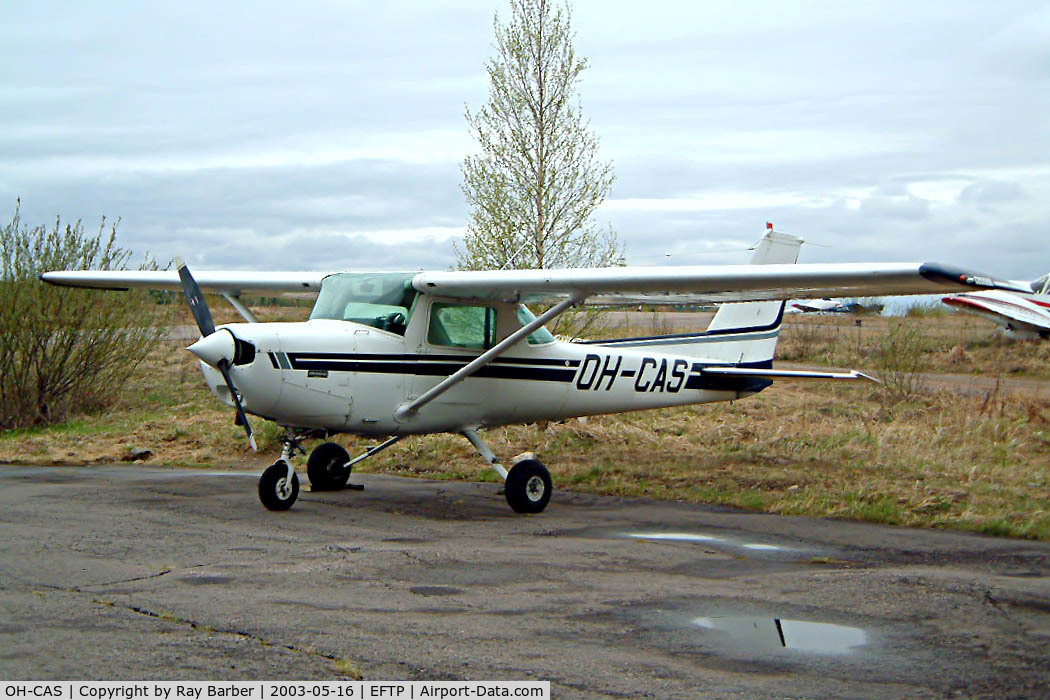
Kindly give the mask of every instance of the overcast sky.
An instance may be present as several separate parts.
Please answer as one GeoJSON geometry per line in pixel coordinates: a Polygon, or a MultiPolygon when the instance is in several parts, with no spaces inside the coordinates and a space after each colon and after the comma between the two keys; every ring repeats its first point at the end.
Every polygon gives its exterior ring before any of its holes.
{"type": "MultiPolygon", "coordinates": [[[[25,221],[43,224],[55,218],[121,217],[119,242],[164,261],[179,254],[199,269],[446,268],[467,219],[459,163],[473,148],[463,117],[464,105],[479,107],[488,93],[484,62],[492,53],[494,12],[507,16],[506,2],[491,0],[452,2],[65,2],[19,0],[5,5],[0,34],[0,213],[8,220],[19,196],[25,221]]],[[[579,87],[582,106],[618,178],[597,219],[618,231],[633,264],[743,263],[767,220],[816,244],[803,248],[802,261],[944,261],[1011,278],[1035,278],[1050,268],[1050,5],[1026,1],[971,2],[702,2],[579,0],[572,3],[577,52],[591,61],[579,87]]]]}

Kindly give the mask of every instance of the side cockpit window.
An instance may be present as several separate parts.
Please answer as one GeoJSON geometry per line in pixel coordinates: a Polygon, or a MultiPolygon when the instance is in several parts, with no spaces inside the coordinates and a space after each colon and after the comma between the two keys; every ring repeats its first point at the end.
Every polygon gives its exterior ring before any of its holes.
{"type": "Polygon", "coordinates": [[[450,303],[435,302],[431,305],[430,320],[428,328],[427,340],[432,345],[482,350],[492,347],[496,341],[496,310],[490,307],[465,305],[450,303]]]}

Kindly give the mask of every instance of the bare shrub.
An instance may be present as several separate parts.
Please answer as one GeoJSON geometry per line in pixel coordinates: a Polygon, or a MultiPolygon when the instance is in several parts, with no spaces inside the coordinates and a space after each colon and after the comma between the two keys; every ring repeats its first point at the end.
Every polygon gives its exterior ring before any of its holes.
{"type": "Polygon", "coordinates": [[[670,335],[675,332],[673,320],[667,312],[660,312],[653,310],[650,314],[645,325],[647,334],[652,337],[670,335]]]}
{"type": "Polygon", "coordinates": [[[903,314],[908,317],[943,317],[955,312],[943,304],[937,299],[918,299],[906,307],[903,314]]]}
{"type": "Polygon", "coordinates": [[[776,351],[778,359],[782,361],[815,362],[826,364],[833,364],[840,354],[840,329],[822,324],[806,322],[795,322],[784,326],[776,351]]]}
{"type": "Polygon", "coordinates": [[[117,222],[107,226],[104,217],[95,236],[86,233],[80,221],[63,225],[59,217],[52,228],[24,226],[17,204],[12,220],[0,229],[0,429],[57,422],[74,413],[99,410],[109,405],[158,338],[153,310],[160,308],[144,293],[101,293],[97,291],[59,288],[40,282],[39,277],[44,271],[70,269],[124,270],[131,253],[115,245],[117,222]]]}
{"type": "MultiPolygon", "coordinates": [[[[548,326],[550,331],[559,338],[570,341],[586,340],[605,330],[608,324],[608,313],[599,307],[587,306],[580,306],[572,309],[560,315],[548,326]]],[[[542,307],[539,311],[533,309],[537,316],[550,307],[542,307]]]]}
{"type": "Polygon", "coordinates": [[[902,323],[893,323],[879,340],[875,353],[874,360],[876,375],[882,382],[882,396],[892,402],[913,399],[927,393],[928,388],[922,374],[927,368],[925,355],[927,348],[927,342],[919,327],[902,323]]]}

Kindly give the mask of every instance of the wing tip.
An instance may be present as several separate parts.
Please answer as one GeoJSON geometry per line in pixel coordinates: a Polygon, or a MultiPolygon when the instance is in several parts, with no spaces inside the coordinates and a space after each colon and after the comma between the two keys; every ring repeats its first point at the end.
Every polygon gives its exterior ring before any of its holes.
{"type": "Polygon", "coordinates": [[[934,262],[921,263],[918,273],[924,278],[936,283],[945,283],[979,289],[996,289],[1015,292],[1031,293],[1031,290],[1011,282],[999,280],[991,276],[964,270],[955,266],[934,262]]]}
{"type": "Polygon", "coordinates": [[[74,274],[80,271],[51,271],[39,274],[38,279],[42,282],[57,287],[88,289],[107,291],[129,291],[129,287],[105,286],[93,284],[79,280],[76,277],[63,279],[62,275],[74,274]]]}

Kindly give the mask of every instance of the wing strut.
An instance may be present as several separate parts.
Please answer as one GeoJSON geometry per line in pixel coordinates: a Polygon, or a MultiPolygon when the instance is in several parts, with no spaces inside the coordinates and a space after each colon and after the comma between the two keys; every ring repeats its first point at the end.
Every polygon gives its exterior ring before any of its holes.
{"type": "Polygon", "coordinates": [[[585,295],[577,293],[555,305],[526,325],[514,332],[459,370],[446,378],[416,399],[404,403],[394,411],[395,420],[405,420],[417,413],[419,409],[493,361],[497,357],[521,340],[557,316],[584,300],[585,295]]]}
{"type": "Polygon", "coordinates": [[[250,323],[259,323],[258,319],[254,314],[242,301],[239,292],[222,291],[221,296],[226,299],[243,318],[250,323]]]}

